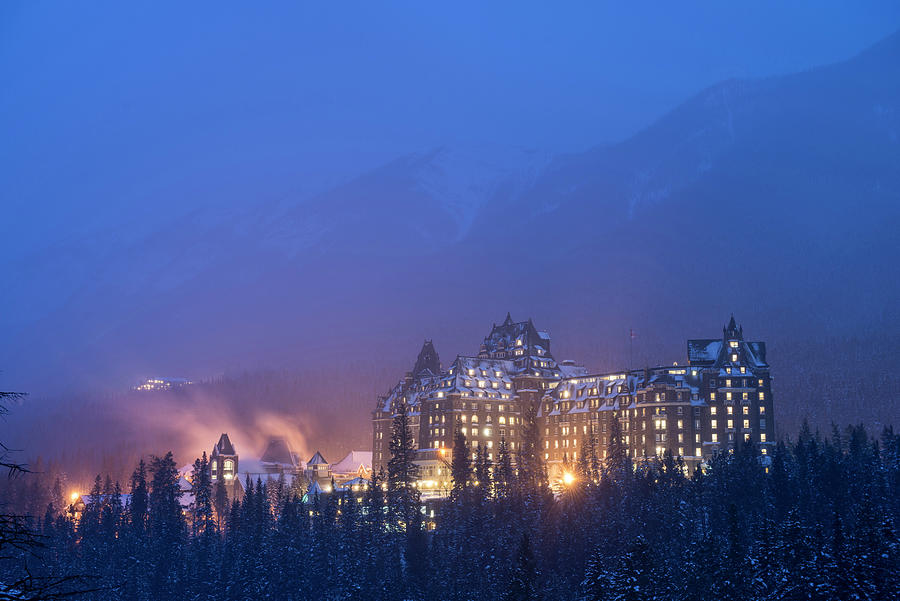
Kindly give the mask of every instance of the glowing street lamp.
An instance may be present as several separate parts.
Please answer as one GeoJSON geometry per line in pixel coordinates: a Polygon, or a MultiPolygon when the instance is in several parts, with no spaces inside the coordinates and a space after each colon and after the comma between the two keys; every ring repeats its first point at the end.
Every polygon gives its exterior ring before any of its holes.
{"type": "Polygon", "coordinates": [[[77,501],[80,496],[80,494],[76,492],[72,492],[70,496],[70,500],[73,502],[77,501]]]}
{"type": "Polygon", "coordinates": [[[565,486],[569,486],[573,484],[576,480],[574,475],[568,472],[564,472],[562,478],[563,483],[565,486]]]}

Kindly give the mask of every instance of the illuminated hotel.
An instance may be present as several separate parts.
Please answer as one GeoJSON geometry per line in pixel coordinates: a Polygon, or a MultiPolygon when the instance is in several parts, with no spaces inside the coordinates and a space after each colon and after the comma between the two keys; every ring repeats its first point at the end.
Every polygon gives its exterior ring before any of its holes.
{"type": "Polygon", "coordinates": [[[598,459],[605,458],[614,416],[618,419],[626,451],[636,462],[661,455],[667,451],[683,459],[689,470],[718,452],[731,448],[738,438],[757,444],[762,454],[769,454],[774,436],[771,383],[764,342],[748,342],[732,317],[719,338],[687,341],[687,364],[594,374],[568,360],[558,363],[551,354],[549,334],[536,329],[532,321],[513,322],[509,314],[503,324],[494,326],[475,356],[458,356],[445,371],[430,340],[425,342],[413,369],[386,395],[379,398],[373,415],[373,467],[386,469],[390,454],[391,423],[400,403],[407,403],[413,437],[419,442],[420,488],[439,496],[449,488],[449,463],[455,429],[460,429],[474,453],[479,444],[487,449],[489,459],[496,461],[501,439],[506,441],[513,459],[522,446],[523,420],[534,415],[540,436],[540,452],[552,484],[558,484],[569,466],[573,466],[591,436],[595,440],[598,459]]]}

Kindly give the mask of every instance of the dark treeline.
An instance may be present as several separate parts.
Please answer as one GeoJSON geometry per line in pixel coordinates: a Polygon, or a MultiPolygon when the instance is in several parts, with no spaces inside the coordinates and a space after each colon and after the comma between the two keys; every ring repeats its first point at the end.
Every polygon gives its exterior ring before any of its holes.
{"type": "Polygon", "coordinates": [[[303,498],[282,484],[248,483],[245,497],[219,512],[204,457],[194,462],[194,502],[185,514],[180,507],[177,469],[171,453],[140,464],[124,487],[98,477],[89,503],[76,523],[52,504],[33,524],[42,546],[5,558],[0,576],[7,581],[18,579],[25,565],[35,577],[86,576],[70,585],[100,589],[82,595],[86,599],[160,600],[165,599],[499,599],[671,600],[900,599],[900,549],[897,526],[900,509],[900,436],[887,429],[874,439],[858,426],[823,437],[804,428],[795,442],[778,444],[767,464],[749,444],[713,458],[706,471],[686,475],[679,459],[669,456],[632,466],[614,430],[606,458],[601,461],[589,441],[571,469],[576,479],[558,495],[552,494],[537,456],[520,457],[517,468],[502,444],[497,462],[491,465],[481,450],[474,461],[459,434],[450,464],[454,485],[449,499],[437,505],[437,516],[421,511],[412,444],[401,413],[396,420],[388,473],[373,476],[368,490],[303,498]]]}

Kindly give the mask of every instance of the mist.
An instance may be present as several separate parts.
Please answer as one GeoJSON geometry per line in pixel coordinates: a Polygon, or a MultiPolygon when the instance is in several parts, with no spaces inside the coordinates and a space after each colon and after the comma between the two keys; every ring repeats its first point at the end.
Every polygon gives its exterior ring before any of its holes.
{"type": "Polygon", "coordinates": [[[481,339],[508,311],[551,332],[557,358],[575,360],[593,371],[683,361],[687,338],[714,336],[733,312],[752,339],[767,340],[784,403],[779,428],[789,437],[805,418],[822,429],[837,421],[897,422],[896,376],[863,375],[879,358],[896,364],[900,290],[897,278],[900,172],[899,5],[873,2],[866,11],[832,2],[739,7],[696,4],[642,9],[577,4],[548,18],[541,5],[518,5],[515,11],[472,5],[451,12],[421,5],[314,7],[274,3],[259,11],[201,4],[179,8],[179,18],[146,7],[6,4],[0,9],[0,190],[5,229],[0,241],[0,264],[6,284],[0,300],[0,388],[29,393],[8,419],[10,442],[27,457],[61,460],[81,479],[103,470],[126,478],[138,457],[170,450],[186,465],[227,431],[240,452],[258,458],[270,436],[284,436],[304,459],[319,449],[330,459],[371,445],[370,413],[375,402],[410,368],[423,338],[433,339],[445,365],[458,354],[476,353],[481,339]],[[130,391],[146,377],[187,377],[198,384],[167,394],[130,391]],[[823,399],[823,390],[850,389],[845,398],[823,399]],[[632,354],[627,333],[639,333],[632,354]]]}

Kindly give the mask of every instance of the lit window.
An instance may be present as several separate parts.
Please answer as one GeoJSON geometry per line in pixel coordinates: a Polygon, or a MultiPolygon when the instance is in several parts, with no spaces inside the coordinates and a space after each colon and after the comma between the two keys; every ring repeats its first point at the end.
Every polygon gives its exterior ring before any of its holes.
{"type": "Polygon", "coordinates": [[[760,406],[759,409],[759,413],[760,415],[764,415],[765,413],[765,406],[760,406]]]}
{"type": "Polygon", "coordinates": [[[695,447],[695,456],[699,457],[700,456],[702,455],[700,446],[699,448],[698,446],[696,449],[695,447]]]}
{"type": "Polygon", "coordinates": [[[717,433],[712,433],[712,441],[713,443],[717,443],[718,441],[718,437],[717,433]]]}
{"type": "Polygon", "coordinates": [[[486,386],[486,381],[482,380],[479,380],[478,383],[478,387],[481,388],[485,388],[486,386]]]}
{"type": "Polygon", "coordinates": [[[742,413],[745,415],[749,415],[749,406],[743,406],[742,409],[742,413]]]}
{"type": "Polygon", "coordinates": [[[764,433],[760,433],[760,442],[766,443],[766,434],[764,433]]]}
{"type": "Polygon", "coordinates": [[[679,429],[683,429],[683,420],[679,420],[681,419],[677,420],[677,428],[679,429]]]}
{"type": "Polygon", "coordinates": [[[750,429],[750,423],[748,419],[744,419],[746,420],[743,420],[743,428],[746,429],[750,429]]]}
{"type": "Polygon", "coordinates": [[[767,449],[765,448],[761,448],[760,451],[762,455],[767,455],[767,449]]]}
{"type": "Polygon", "coordinates": [[[729,344],[731,348],[738,348],[738,342],[736,341],[730,341],[729,344]]]}
{"type": "Polygon", "coordinates": [[[726,401],[731,401],[732,399],[732,393],[730,392],[726,392],[726,401]]]}
{"type": "Polygon", "coordinates": [[[734,425],[733,420],[729,419],[728,421],[727,419],[727,428],[729,429],[733,429],[734,427],[734,425]]]}
{"type": "Polygon", "coordinates": [[[763,392],[759,392],[758,395],[759,400],[765,400],[765,393],[763,392]]]}
{"type": "Polygon", "coordinates": [[[680,456],[684,456],[684,451],[683,447],[678,447],[678,455],[680,456]]]}
{"type": "Polygon", "coordinates": [[[714,406],[710,408],[711,410],[711,415],[716,415],[717,413],[717,407],[714,406]]]}
{"type": "Polygon", "coordinates": [[[226,459],[223,464],[224,478],[229,480],[234,478],[234,461],[230,459],[226,459]]]}
{"type": "Polygon", "coordinates": [[[732,362],[737,362],[738,360],[738,355],[736,354],[732,354],[731,358],[732,362]]]}
{"type": "Polygon", "coordinates": [[[729,406],[726,408],[728,416],[733,414],[733,407],[731,406],[729,406]]]}
{"type": "Polygon", "coordinates": [[[716,429],[717,427],[717,421],[716,419],[712,419],[711,422],[711,427],[712,429],[716,429]]]}
{"type": "Polygon", "coordinates": [[[732,380],[730,379],[726,379],[726,387],[731,387],[732,385],[732,380]]]}
{"type": "Polygon", "coordinates": [[[713,391],[713,393],[710,393],[710,401],[713,402],[716,400],[716,395],[713,391]]]}

